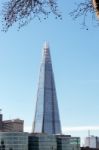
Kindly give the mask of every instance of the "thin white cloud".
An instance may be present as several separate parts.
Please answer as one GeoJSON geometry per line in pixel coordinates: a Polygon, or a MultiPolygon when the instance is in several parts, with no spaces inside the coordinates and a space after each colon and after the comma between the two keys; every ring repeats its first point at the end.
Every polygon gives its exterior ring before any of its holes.
{"type": "Polygon", "coordinates": [[[90,130],[93,131],[91,130],[95,131],[99,130],[99,126],[78,126],[74,127],[64,127],[62,128],[63,132],[64,133],[68,131],[71,131],[69,132],[74,131],[86,131],[90,130]]]}
{"type": "MultiPolygon", "coordinates": [[[[75,131],[89,131],[87,130],[95,131],[99,130],[99,126],[74,126],[70,127],[63,127],[62,129],[63,133],[75,131]]],[[[25,132],[31,132],[32,129],[31,126],[25,126],[24,129],[25,132]]]]}

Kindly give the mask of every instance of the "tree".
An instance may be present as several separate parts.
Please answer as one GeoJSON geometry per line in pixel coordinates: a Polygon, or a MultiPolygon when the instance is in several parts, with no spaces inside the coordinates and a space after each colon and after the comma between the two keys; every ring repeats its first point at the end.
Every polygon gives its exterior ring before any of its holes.
{"type": "Polygon", "coordinates": [[[57,17],[61,18],[60,12],[59,14],[58,11],[58,6],[56,0],[9,0],[8,2],[4,3],[2,13],[3,11],[3,31],[7,31],[15,22],[19,22],[19,28],[27,24],[32,20],[37,17],[40,21],[42,14],[44,19],[48,18],[49,14],[52,13],[57,17]]]}
{"type": "Polygon", "coordinates": [[[99,0],[84,0],[86,1],[82,0],[84,1],[78,4],[77,5],[76,9],[75,9],[69,14],[74,18],[72,19],[76,19],[82,16],[83,16],[83,18],[82,25],[85,26],[86,26],[86,16],[87,18],[88,14],[91,14],[92,18],[92,20],[93,20],[99,24],[99,0]]]}
{"type": "MultiPolygon", "coordinates": [[[[2,13],[3,11],[3,31],[7,31],[15,22],[19,22],[19,28],[25,25],[35,18],[37,17],[40,21],[42,14],[44,19],[48,18],[49,14],[52,13],[58,18],[62,19],[62,17],[60,13],[58,11],[58,5],[56,1],[57,0],[9,0],[8,2],[4,3],[3,9],[2,13]]],[[[95,21],[98,21],[99,17],[99,0],[81,0],[84,2],[79,2],[81,3],[77,4],[77,8],[73,10],[70,14],[74,19],[76,19],[81,16],[83,16],[84,17],[82,25],[85,26],[86,24],[85,20],[89,12],[92,16],[92,19],[95,14],[96,14],[97,18],[97,19],[95,18],[95,21]]]]}

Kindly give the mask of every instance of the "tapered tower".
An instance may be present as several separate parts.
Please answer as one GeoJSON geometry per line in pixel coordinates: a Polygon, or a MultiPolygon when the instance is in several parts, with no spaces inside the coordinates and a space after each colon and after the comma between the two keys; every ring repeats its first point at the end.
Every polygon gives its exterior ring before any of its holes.
{"type": "Polygon", "coordinates": [[[58,105],[57,101],[57,97],[56,93],[55,84],[53,72],[51,59],[49,46],[47,42],[44,43],[43,52],[43,56],[40,69],[39,81],[38,86],[37,97],[36,108],[34,121],[33,126],[33,132],[36,133],[41,133],[56,134],[60,134],[61,132],[61,127],[59,115],[58,105]]]}

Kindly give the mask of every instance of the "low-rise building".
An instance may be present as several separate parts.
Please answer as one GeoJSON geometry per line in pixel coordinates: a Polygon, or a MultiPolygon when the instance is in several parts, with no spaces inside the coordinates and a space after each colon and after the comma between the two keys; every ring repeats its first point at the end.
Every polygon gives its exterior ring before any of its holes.
{"type": "Polygon", "coordinates": [[[72,137],[69,135],[56,135],[57,143],[57,150],[80,150],[80,138],[78,137],[72,137]]]}
{"type": "Polygon", "coordinates": [[[7,120],[3,121],[2,127],[2,131],[5,132],[10,132],[8,131],[13,132],[23,132],[24,121],[19,119],[15,119],[11,120],[7,120]]]}
{"type": "Polygon", "coordinates": [[[57,150],[57,146],[56,137],[54,135],[42,134],[38,134],[34,133],[36,134],[30,134],[29,137],[29,148],[28,146],[29,149],[27,150],[57,150]]]}
{"type": "Polygon", "coordinates": [[[28,150],[28,133],[22,132],[0,132],[0,150],[28,150]]]}
{"type": "Polygon", "coordinates": [[[19,119],[5,120],[3,120],[3,116],[0,112],[0,131],[3,132],[23,132],[24,128],[24,121],[19,119]]]}
{"type": "Polygon", "coordinates": [[[29,150],[80,150],[80,138],[78,137],[73,137],[66,135],[56,135],[40,134],[33,134],[29,135],[29,150]]]}
{"type": "Polygon", "coordinates": [[[95,136],[90,136],[85,138],[84,147],[97,148],[99,148],[99,137],[95,136]]]}

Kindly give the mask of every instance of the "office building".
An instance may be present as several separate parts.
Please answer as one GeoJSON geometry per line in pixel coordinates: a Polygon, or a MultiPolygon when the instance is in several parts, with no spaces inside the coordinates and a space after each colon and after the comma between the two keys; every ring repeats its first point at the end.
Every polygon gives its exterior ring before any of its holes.
{"type": "Polygon", "coordinates": [[[23,129],[24,121],[19,119],[15,119],[11,120],[7,120],[3,121],[2,130],[4,132],[10,132],[8,131],[13,132],[23,132],[23,129]]]}
{"type": "Polygon", "coordinates": [[[3,116],[0,112],[0,131],[3,132],[23,132],[24,128],[24,121],[19,119],[5,120],[3,120],[3,116]]]}
{"type": "Polygon", "coordinates": [[[57,98],[55,84],[53,71],[51,58],[50,54],[50,50],[49,45],[45,42],[43,49],[43,56],[40,69],[39,81],[38,85],[37,98],[36,106],[35,117],[33,125],[33,133],[41,133],[56,134],[60,134],[61,132],[61,126],[59,114],[57,98]]]}
{"type": "Polygon", "coordinates": [[[56,139],[54,135],[42,134],[36,134],[32,133],[34,134],[29,135],[29,150],[57,150],[57,146],[56,139]]]}
{"type": "Polygon", "coordinates": [[[53,135],[49,134],[51,135],[47,134],[36,134],[32,133],[34,134],[29,135],[29,150],[80,150],[80,138],[76,137],[72,137],[68,135],[53,135]]]}
{"type": "Polygon", "coordinates": [[[90,136],[85,138],[84,147],[97,148],[99,148],[99,137],[95,136],[90,136]]]}
{"type": "Polygon", "coordinates": [[[69,135],[56,135],[57,143],[57,150],[80,150],[80,138],[78,137],[72,137],[69,135]]]}
{"type": "Polygon", "coordinates": [[[28,133],[18,132],[0,132],[0,150],[28,150],[28,133]]]}
{"type": "Polygon", "coordinates": [[[57,98],[55,84],[51,58],[50,53],[50,49],[47,43],[45,43],[43,49],[43,56],[40,69],[39,82],[38,86],[37,99],[36,106],[35,117],[33,125],[33,131],[31,134],[23,132],[23,125],[24,121],[19,119],[9,120],[3,120],[3,116],[0,112],[0,150],[80,150],[80,138],[78,137],[72,137],[69,135],[62,135],[61,130],[61,126],[59,114],[57,98]]]}

